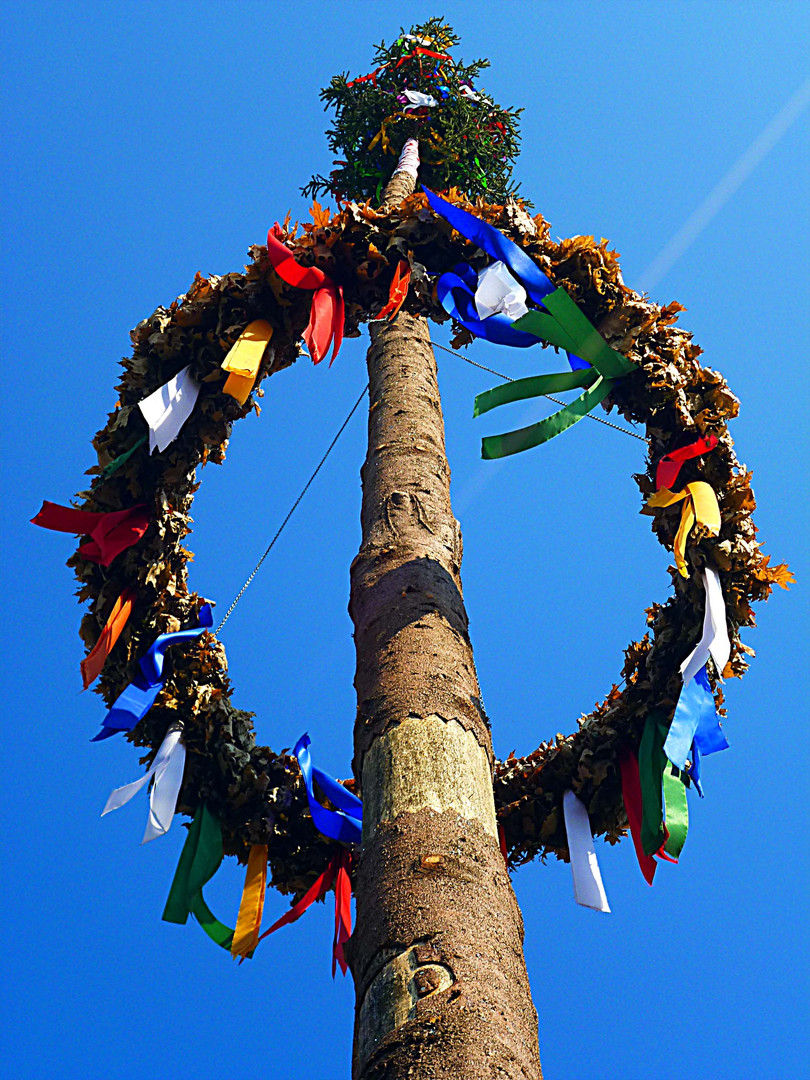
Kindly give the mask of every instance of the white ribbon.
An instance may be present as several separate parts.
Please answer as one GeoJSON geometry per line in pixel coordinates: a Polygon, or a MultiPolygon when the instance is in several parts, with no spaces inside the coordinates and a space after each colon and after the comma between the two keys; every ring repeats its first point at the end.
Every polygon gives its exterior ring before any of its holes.
{"type": "Polygon", "coordinates": [[[418,171],[420,163],[418,141],[413,138],[409,138],[404,145],[394,173],[401,172],[406,172],[416,179],[418,175],[418,171]]]}
{"type": "Polygon", "coordinates": [[[154,777],[150,798],[149,815],[142,844],[166,833],[170,827],[174,815],[185,767],[185,747],[181,740],[182,727],[178,722],[170,726],[151,767],[145,775],[136,781],[116,789],[110,795],[101,816],[124,805],[154,777]]]}
{"type": "Polygon", "coordinates": [[[478,283],[474,299],[477,312],[480,319],[502,312],[513,320],[518,319],[528,311],[526,303],[527,295],[523,286],[513,277],[504,263],[497,260],[478,272],[478,283]]]}
{"type": "Polygon", "coordinates": [[[200,385],[192,376],[189,364],[168,382],[139,403],[139,407],[150,429],[149,445],[150,454],[157,448],[161,452],[174,440],[193,409],[199,393],[200,385]]]}
{"type": "Polygon", "coordinates": [[[683,662],[680,668],[684,685],[688,684],[700,670],[711,655],[717,668],[717,673],[721,676],[730,656],[730,643],[728,634],[725,605],[718,574],[714,569],[706,567],[703,572],[706,601],[701,641],[683,662]]]}
{"type": "Polygon", "coordinates": [[[411,108],[426,107],[432,107],[438,104],[437,100],[431,96],[427,94],[407,89],[402,92],[410,104],[404,106],[404,112],[411,108]]]}
{"type": "Polygon", "coordinates": [[[472,101],[477,101],[481,100],[481,96],[472,90],[470,86],[463,84],[460,88],[460,93],[465,97],[472,101]]]}
{"type": "Polygon", "coordinates": [[[572,790],[567,790],[563,797],[564,817],[573,878],[575,899],[577,903],[595,910],[610,913],[610,908],[607,901],[596,854],[587,809],[572,790]]]}

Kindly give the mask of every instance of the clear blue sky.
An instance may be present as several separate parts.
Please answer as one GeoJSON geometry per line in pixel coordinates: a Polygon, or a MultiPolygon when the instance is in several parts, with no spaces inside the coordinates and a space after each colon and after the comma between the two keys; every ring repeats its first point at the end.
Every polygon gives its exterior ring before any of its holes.
{"type": "MultiPolygon", "coordinates": [[[[682,864],[661,867],[653,890],[641,878],[629,842],[599,850],[612,916],[576,907],[566,864],[532,865],[516,875],[547,1080],[752,1079],[807,1075],[800,1025],[807,1001],[807,655],[798,641],[807,619],[807,219],[808,111],[774,139],[766,134],[807,78],[808,21],[802,3],[512,2],[378,3],[6,2],[2,10],[6,147],[2,303],[6,688],[3,792],[6,1076],[220,1080],[252,1075],[330,1080],[348,1077],[353,1003],[351,980],[329,978],[330,910],[319,907],[263,945],[252,962],[237,968],[197,927],[162,924],[160,915],[184,837],[179,819],[167,836],[142,848],[144,798],[101,820],[108,791],[140,774],[136,751],[122,739],[90,745],[104,710],[95,694],[80,695],[78,618],[67,559],[72,539],[27,525],[43,498],[67,503],[96,459],[88,442],[116,401],[113,386],[132,325],[186,289],[194,274],[236,270],[276,217],[307,212],[297,188],[330,164],[318,91],[336,70],[369,71],[372,43],[441,10],[462,34],[461,57],[492,59],[484,85],[503,104],[524,105],[523,187],[560,236],[595,232],[622,252],[625,281],[689,308],[681,318],[743,401],[733,432],[741,460],[753,469],[761,541],[796,572],[799,583],[758,610],[759,628],[744,637],[758,653],[747,678],[728,687],[730,750],[705,762],[706,800],[695,806],[682,864]]],[[[473,398],[492,377],[439,353],[455,505],[465,536],[464,587],[479,672],[499,755],[526,752],[557,731],[567,732],[618,677],[623,646],[644,632],[644,607],[668,595],[667,555],[651,534],[630,474],[643,468],[643,445],[589,421],[547,446],[499,464],[479,460],[483,420],[471,420],[473,398]]],[[[308,728],[321,766],[347,776],[355,705],[347,569],[359,542],[359,479],[365,423],[357,416],[228,626],[224,637],[239,705],[256,711],[259,738],[278,749],[308,728]]],[[[261,415],[237,426],[224,469],[207,468],[194,511],[192,586],[226,608],[364,384],[364,340],[348,342],[332,369],[303,361],[269,381],[261,415]]],[[[207,892],[223,921],[235,918],[243,872],[229,861],[207,892]]],[[[475,344],[470,355],[513,376],[544,369],[537,358],[475,344]]],[[[265,919],[276,918],[287,901],[271,892],[265,919]]]]}

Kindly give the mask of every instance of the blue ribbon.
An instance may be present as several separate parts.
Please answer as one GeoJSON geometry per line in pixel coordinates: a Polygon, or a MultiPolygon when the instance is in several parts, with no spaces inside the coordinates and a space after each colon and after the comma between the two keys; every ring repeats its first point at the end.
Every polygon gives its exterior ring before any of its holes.
{"type": "Polygon", "coordinates": [[[700,798],[704,798],[704,793],[702,787],[700,776],[700,751],[693,740],[691,751],[691,763],[690,767],[687,771],[688,776],[690,777],[700,798]]]}
{"type": "Polygon", "coordinates": [[[683,769],[693,743],[701,754],[706,755],[728,748],[728,744],[717,717],[714,699],[704,665],[691,681],[682,688],[664,748],[667,758],[680,769],[683,769]]]}
{"type": "Polygon", "coordinates": [[[541,339],[532,334],[513,329],[511,317],[499,312],[480,320],[473,300],[477,286],[477,274],[468,264],[458,263],[452,272],[445,272],[437,282],[438,299],[448,314],[472,333],[493,343],[523,348],[539,344],[541,339]]]}
{"type": "Polygon", "coordinates": [[[293,751],[298,760],[304,780],[310,811],[316,828],[325,836],[344,843],[360,844],[361,840],[362,810],[362,801],[327,774],[312,765],[309,750],[311,740],[306,733],[298,739],[293,751]],[[317,782],[324,793],[339,810],[328,810],[316,800],[313,789],[313,779],[317,782]]]}
{"type": "MultiPolygon", "coordinates": [[[[451,226],[497,261],[503,262],[524,287],[530,299],[543,307],[543,299],[555,290],[555,285],[536,265],[524,250],[493,226],[470,213],[450,203],[423,186],[424,191],[434,212],[446,219],[451,226]]],[[[466,264],[462,263],[440,277],[437,286],[438,299],[448,314],[476,336],[495,343],[524,348],[540,343],[542,339],[524,331],[515,330],[509,317],[499,312],[482,320],[478,317],[474,302],[474,296],[477,286],[477,273],[466,264]]],[[[568,358],[572,369],[583,369],[591,366],[585,361],[569,353],[568,358]]]]}
{"type": "Polygon", "coordinates": [[[166,649],[177,642],[198,637],[207,629],[213,626],[213,612],[210,604],[205,603],[200,610],[198,627],[158,636],[148,651],[139,661],[140,671],[114,702],[103,722],[102,730],[90,741],[101,741],[119,732],[132,730],[151,708],[163,686],[164,680],[163,671],[166,649]]]}

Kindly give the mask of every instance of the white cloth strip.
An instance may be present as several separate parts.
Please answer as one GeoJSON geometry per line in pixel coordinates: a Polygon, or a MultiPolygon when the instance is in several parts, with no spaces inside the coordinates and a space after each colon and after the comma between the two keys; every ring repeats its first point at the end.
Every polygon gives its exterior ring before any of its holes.
{"type": "Polygon", "coordinates": [[[502,312],[514,321],[529,311],[526,304],[527,294],[522,284],[513,277],[504,263],[500,261],[495,261],[478,272],[478,283],[474,299],[477,312],[480,319],[502,312]]]}
{"type": "Polygon", "coordinates": [[[189,365],[183,369],[168,382],[139,403],[139,407],[150,429],[149,445],[151,454],[156,448],[161,452],[175,439],[194,407],[200,390],[200,385],[192,376],[189,365]]]}
{"type": "Polygon", "coordinates": [[[165,833],[171,824],[182,779],[185,761],[185,748],[181,741],[182,728],[179,723],[170,726],[149,770],[140,779],[111,791],[101,816],[126,805],[154,776],[154,782],[150,798],[150,813],[144,838],[145,842],[165,833]]]}
{"type": "Polygon", "coordinates": [[[603,884],[594,845],[587,808],[572,790],[566,790],[563,799],[564,817],[573,879],[575,900],[579,904],[601,912],[611,913],[603,884]]]}
{"type": "Polygon", "coordinates": [[[717,571],[708,567],[703,570],[704,586],[706,597],[702,635],[698,644],[683,662],[680,668],[684,684],[687,685],[701,669],[711,655],[715,663],[718,675],[721,675],[730,657],[730,644],[727,625],[725,604],[717,571]]]}
{"type": "Polygon", "coordinates": [[[438,101],[430,95],[421,92],[405,89],[402,94],[407,98],[409,104],[404,107],[404,111],[408,111],[408,109],[422,107],[432,107],[437,105],[438,101]]]}

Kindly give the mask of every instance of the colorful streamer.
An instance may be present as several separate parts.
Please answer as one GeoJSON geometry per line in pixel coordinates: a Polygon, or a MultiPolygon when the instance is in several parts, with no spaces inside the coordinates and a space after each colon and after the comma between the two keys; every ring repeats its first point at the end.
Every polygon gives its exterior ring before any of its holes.
{"type": "Polygon", "coordinates": [[[158,636],[148,651],[139,661],[140,671],[115,701],[104,719],[102,729],[91,741],[100,741],[110,737],[120,731],[131,731],[149,710],[163,687],[163,667],[166,649],[175,643],[197,637],[213,626],[213,612],[210,604],[202,604],[198,617],[198,627],[158,636]]]}
{"type": "Polygon", "coordinates": [[[192,375],[189,364],[170,380],[139,403],[139,408],[149,427],[149,449],[150,455],[156,448],[162,453],[177,436],[193,409],[200,391],[200,385],[192,375]]]}
{"type": "Polygon", "coordinates": [[[92,684],[101,672],[105,662],[121,634],[130,616],[137,594],[135,589],[127,588],[115,602],[96,643],[88,655],[80,664],[83,686],[85,690],[92,684]]]}
{"type": "Polygon", "coordinates": [[[407,260],[400,260],[395,269],[390,288],[388,301],[378,314],[377,319],[382,319],[386,317],[393,319],[401,308],[406,298],[410,284],[411,270],[407,260]]]}
{"type": "Polygon", "coordinates": [[[717,446],[718,442],[716,435],[709,435],[678,449],[669,452],[659,460],[656,471],[656,489],[672,489],[677,480],[681,466],[685,461],[709,452],[717,446]]]}
{"type": "MultiPolygon", "coordinates": [[[[515,329],[533,334],[552,345],[557,346],[591,365],[605,378],[617,378],[634,371],[635,365],[620,353],[609,346],[603,337],[564,289],[558,288],[542,300],[546,311],[532,310],[514,323],[515,329]]],[[[572,358],[572,367],[585,365],[575,365],[572,358]]]]}
{"type": "Polygon", "coordinates": [[[185,762],[185,748],[181,740],[182,724],[174,723],[169,728],[150,768],[145,775],[136,781],[116,789],[110,795],[101,816],[121,807],[128,802],[154,777],[149,800],[149,816],[142,844],[165,834],[171,826],[183,777],[185,762]]]}
{"type": "MultiPolygon", "coordinates": [[[[550,279],[538,268],[525,251],[493,226],[472,214],[446,201],[423,186],[431,208],[463,236],[489,255],[493,260],[504,264],[534,302],[540,304],[555,288],[550,279]]],[[[478,279],[474,270],[465,264],[458,264],[451,273],[443,274],[437,284],[439,301],[448,313],[476,336],[498,343],[521,347],[527,347],[538,343],[541,338],[512,328],[512,320],[503,315],[492,315],[485,322],[479,318],[474,306],[474,296],[478,286],[478,279]]]]}
{"type": "Polygon", "coordinates": [[[526,303],[527,295],[522,285],[512,276],[504,263],[498,261],[489,264],[477,272],[477,285],[474,297],[475,308],[479,319],[484,320],[496,314],[501,314],[514,321],[528,312],[526,303]]]}
{"type": "Polygon", "coordinates": [[[642,806],[638,759],[629,749],[625,748],[619,759],[621,775],[623,801],[639,866],[646,881],[652,886],[657,864],[653,857],[645,853],[641,840],[642,806]]]}
{"type": "Polygon", "coordinates": [[[335,925],[332,949],[332,978],[336,973],[336,965],[340,966],[343,976],[347,971],[347,965],[344,954],[344,946],[351,936],[352,927],[351,904],[351,881],[350,877],[351,855],[344,847],[334,857],[337,863],[335,881],[335,925]]]}
{"type": "Polygon", "coordinates": [[[566,790],[563,797],[563,811],[573,879],[575,900],[579,904],[598,911],[609,913],[610,909],[602,880],[595,849],[587,808],[572,790],[566,790]]]}
{"type": "Polygon", "coordinates": [[[332,947],[332,975],[335,976],[336,966],[340,966],[342,973],[346,975],[347,967],[343,949],[351,934],[352,925],[351,908],[351,854],[345,848],[340,847],[333,854],[327,867],[302,897],[266,931],[257,939],[257,943],[283,927],[297,921],[313,903],[325,899],[327,893],[334,883],[335,895],[335,925],[332,947]]]}
{"type": "Polygon", "coordinates": [[[704,756],[728,748],[728,744],[717,716],[714,698],[705,666],[698,671],[694,678],[684,685],[681,691],[664,748],[667,758],[680,769],[685,769],[693,741],[704,756]]]}
{"type": "Polygon", "coordinates": [[[654,855],[664,844],[667,838],[663,822],[662,777],[667,761],[663,748],[667,737],[668,724],[663,712],[655,710],[647,716],[639,746],[638,760],[642,813],[640,833],[641,845],[645,855],[654,855]]]}
{"type": "Polygon", "coordinates": [[[221,366],[229,374],[223,387],[223,391],[244,406],[256,380],[262,359],[273,334],[273,327],[266,320],[255,320],[248,325],[228,352],[221,366]]]}
{"type": "Polygon", "coordinates": [[[730,642],[728,633],[725,604],[717,571],[710,567],[705,567],[702,573],[706,597],[702,635],[698,644],[683,662],[680,669],[684,683],[690,682],[711,656],[714,662],[718,676],[722,676],[730,656],[730,642]]]}
{"type": "Polygon", "coordinates": [[[651,495],[642,513],[653,513],[655,509],[667,507],[685,500],[680,523],[674,542],[674,551],[676,566],[682,577],[688,577],[688,569],[685,552],[686,541],[693,526],[697,523],[712,535],[718,535],[721,525],[720,511],[716,496],[710,485],[702,481],[687,484],[678,494],[664,488],[651,495]]]}
{"type": "Polygon", "coordinates": [[[327,774],[312,765],[308,747],[312,743],[306,732],[297,742],[293,751],[298,760],[304,781],[310,810],[315,826],[323,835],[343,843],[356,844],[361,843],[362,813],[362,801],[327,774]],[[313,787],[313,779],[317,782],[324,794],[338,809],[330,810],[321,805],[315,798],[313,787]]]}
{"type": "Polygon", "coordinates": [[[232,957],[245,957],[252,953],[258,942],[266,894],[268,846],[256,844],[250,848],[243,891],[236,925],[230,949],[232,957]]]}
{"type": "Polygon", "coordinates": [[[258,938],[258,942],[269,936],[284,926],[297,921],[314,902],[323,900],[333,883],[337,870],[337,858],[333,855],[327,867],[299,900],[267,930],[258,938]]]}
{"type": "Polygon", "coordinates": [[[144,435],[137,440],[129,449],[121,453],[104,467],[99,475],[99,479],[106,479],[115,472],[132,457],[132,456],[143,444],[147,442],[148,436],[144,435]]]}
{"type": "Polygon", "coordinates": [[[676,861],[679,859],[688,833],[688,807],[686,793],[686,787],[679,770],[667,763],[663,771],[662,780],[667,838],[663,847],[664,852],[676,861]]]}
{"type": "Polygon", "coordinates": [[[526,348],[540,343],[540,339],[533,335],[524,333],[513,328],[511,317],[500,313],[492,315],[483,320],[479,317],[475,304],[475,296],[478,286],[478,275],[469,265],[460,263],[455,266],[453,271],[442,274],[437,283],[438,300],[449,315],[475,336],[493,343],[521,348],[526,348]]]}
{"type": "Polygon", "coordinates": [[[144,504],[138,504],[125,510],[110,512],[94,512],[66,507],[44,500],[41,510],[31,521],[35,525],[56,531],[90,536],[91,540],[78,548],[80,558],[108,567],[122,551],[138,542],[147,530],[149,521],[144,504]]]}
{"type": "Polygon", "coordinates": [[[230,950],[234,932],[214,917],[203,898],[202,889],[218,870],[223,858],[223,846],[220,822],[208,809],[207,804],[202,803],[197,808],[184,845],[162,917],[164,921],[185,924],[191,913],[214,942],[223,948],[230,950]]]}
{"type": "Polygon", "coordinates": [[[550,440],[569,428],[586,415],[610,393],[615,380],[606,379],[591,369],[549,376],[540,376],[515,382],[526,383],[536,379],[535,385],[546,386],[542,393],[550,393],[555,381],[570,374],[572,385],[588,385],[584,393],[549,417],[532,425],[499,435],[485,437],[482,441],[482,458],[486,460],[497,459],[532,448],[550,440]],[[549,379],[547,383],[540,383],[545,379],[549,379]]]}
{"type": "Polygon", "coordinates": [[[333,343],[331,364],[337,356],[343,338],[344,316],[344,304],[342,287],[334,283],[330,277],[317,267],[302,267],[296,261],[291,250],[280,241],[272,229],[268,232],[267,243],[268,256],[276,271],[283,280],[294,287],[314,290],[309,323],[302,335],[314,363],[320,363],[333,343]]]}

